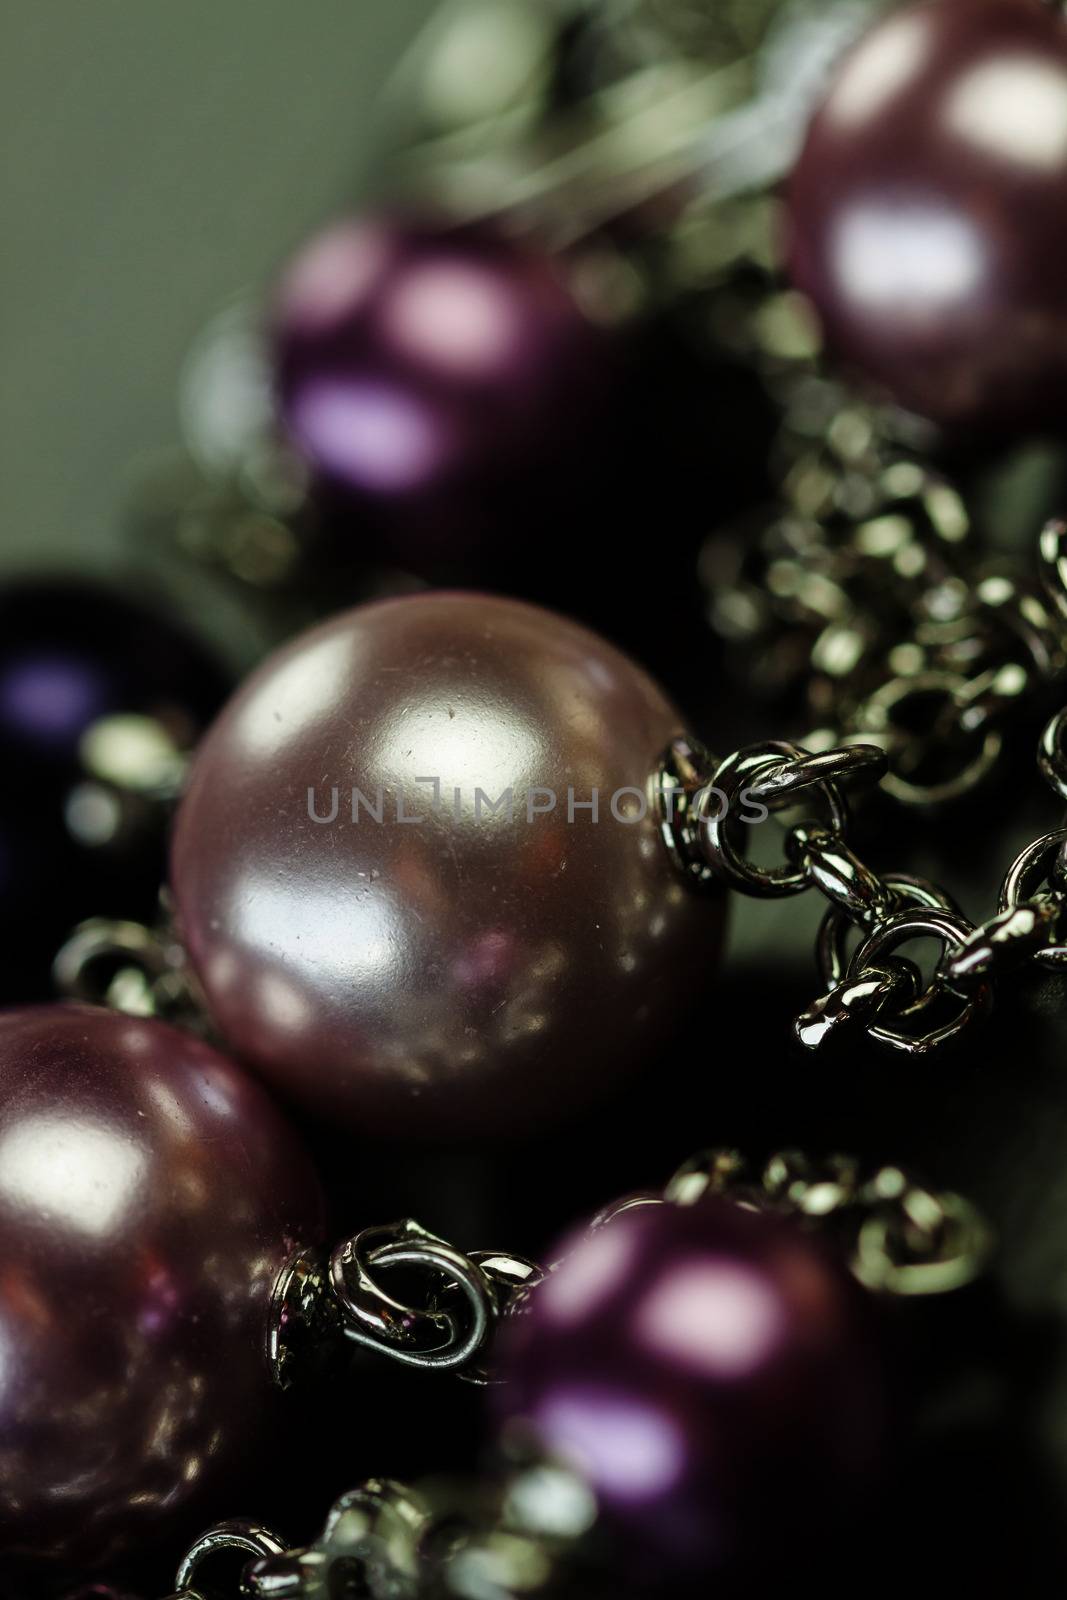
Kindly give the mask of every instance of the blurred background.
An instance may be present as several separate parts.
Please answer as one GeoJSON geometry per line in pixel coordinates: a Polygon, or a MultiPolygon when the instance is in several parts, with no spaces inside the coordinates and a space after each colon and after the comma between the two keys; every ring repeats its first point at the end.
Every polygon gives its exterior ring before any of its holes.
{"type": "Polygon", "coordinates": [[[131,465],[141,453],[172,447],[178,434],[177,379],[193,338],[226,301],[249,286],[262,286],[312,228],[362,190],[384,140],[378,107],[383,86],[431,8],[430,0],[397,0],[373,7],[314,0],[298,8],[273,0],[143,7],[116,0],[44,8],[23,0],[5,6],[0,108],[3,138],[5,217],[0,523],[7,562],[114,561],[131,465]]]}

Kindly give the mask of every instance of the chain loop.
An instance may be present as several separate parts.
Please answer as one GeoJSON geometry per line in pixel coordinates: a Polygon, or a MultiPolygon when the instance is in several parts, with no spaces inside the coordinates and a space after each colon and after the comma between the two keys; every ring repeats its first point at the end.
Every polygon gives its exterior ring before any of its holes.
{"type": "Polygon", "coordinates": [[[1060,907],[1049,899],[1015,906],[999,912],[972,932],[950,958],[947,954],[939,969],[944,981],[959,994],[968,995],[990,978],[1050,950],[1054,933],[1059,921],[1060,907]]]}
{"type": "Polygon", "coordinates": [[[787,1150],[773,1154],[755,1180],[737,1151],[711,1149],[691,1158],[666,1185],[665,1198],[691,1205],[710,1193],[724,1194],[744,1205],[774,1209],[811,1222],[835,1221],[844,1232],[851,1273],[868,1289],[898,1298],[952,1292],[974,1280],[984,1270],[993,1242],[977,1210],[956,1193],[929,1191],[896,1166],[884,1166],[865,1176],[854,1158],[838,1154],[818,1164],[800,1152],[787,1150]]]}
{"type": "Polygon", "coordinates": [[[179,1021],[195,1021],[198,1008],[193,982],[183,947],[167,926],[155,928],[127,920],[94,918],[80,924],[61,947],[53,962],[53,982],[64,997],[143,1016],[157,1016],[179,1021]]]}
{"type": "MultiPolygon", "coordinates": [[[[839,904],[832,904],[823,917],[816,939],[816,958],[821,978],[829,988],[840,984],[850,970],[851,956],[847,948],[849,937],[855,933],[857,920],[849,916],[845,907],[839,904]]],[[[916,876],[900,873],[888,873],[879,880],[888,891],[891,911],[895,912],[911,907],[932,910],[941,909],[953,912],[958,910],[946,892],[938,886],[916,876]]]]}
{"type": "Polygon", "coordinates": [[[718,887],[712,869],[702,853],[693,810],[715,761],[705,747],[690,738],[677,738],[665,751],[655,778],[654,790],[661,832],[669,856],[676,869],[684,875],[690,886],[704,890],[714,890],[718,887]]]}
{"type": "Polygon", "coordinates": [[[899,1015],[912,1009],[923,988],[916,968],[900,960],[866,967],[861,974],[843,979],[799,1016],[794,1023],[794,1032],[798,1042],[808,1049],[818,1049],[840,1028],[861,1026],[873,1037],[879,1019],[884,1011],[899,1015]]]}
{"type": "Polygon", "coordinates": [[[339,1245],[330,1259],[330,1280],[343,1320],[345,1336],[352,1341],[386,1353],[402,1363],[423,1368],[461,1369],[480,1357],[498,1315],[498,1301],[492,1281],[481,1265],[409,1218],[400,1222],[366,1229],[339,1245]],[[415,1267],[441,1280],[445,1289],[456,1290],[464,1303],[463,1311],[428,1298],[427,1305],[413,1307],[392,1297],[378,1285],[376,1271],[392,1267],[415,1267]]]}
{"type": "Polygon", "coordinates": [[[1067,901],[1067,828],[1052,831],[1034,841],[1019,854],[1008,870],[1002,883],[998,904],[998,912],[1005,913],[1029,905],[1033,910],[1046,905],[1055,913],[1044,924],[1048,940],[1032,951],[1031,960],[1042,966],[1061,966],[1067,964],[1067,944],[1055,940],[1060,916],[1067,901]]]}
{"type": "MultiPolygon", "coordinates": [[[[949,951],[958,952],[964,947],[973,930],[965,918],[948,910],[906,910],[896,913],[871,932],[853,955],[848,975],[855,978],[872,969],[878,970],[900,945],[919,938],[934,938],[940,942],[946,957],[949,951]]],[[[970,990],[946,1021],[915,1033],[876,1022],[867,1029],[872,1039],[911,1054],[926,1054],[956,1038],[973,1020],[987,1010],[990,998],[989,987],[981,983],[970,990]]],[[[896,1013],[897,1020],[903,1021],[924,1015],[946,993],[940,963],[937,972],[925,989],[896,1013]]]]}
{"type": "Polygon", "coordinates": [[[782,808],[814,789],[821,799],[828,816],[828,831],[834,838],[842,835],[847,824],[847,808],[837,781],[858,773],[884,772],[886,760],[884,753],[872,746],[854,745],[814,755],[786,741],[770,741],[738,750],[719,764],[711,781],[698,796],[694,807],[700,844],[711,869],[740,891],[762,897],[779,897],[800,893],[811,885],[807,868],[785,864],[769,869],[759,867],[738,852],[733,837],[739,823],[760,821],[759,813],[782,808]],[[756,814],[746,817],[740,813],[740,806],[747,806],[756,814]],[[712,815],[712,800],[720,802],[712,815]]]}
{"type": "MultiPolygon", "coordinates": [[[[1052,831],[1025,847],[1004,876],[996,913],[978,926],[967,919],[941,887],[909,874],[876,874],[854,853],[845,836],[849,816],[840,784],[851,776],[885,772],[886,754],[879,747],[853,743],[813,753],[785,741],[767,741],[739,749],[718,763],[708,780],[700,784],[698,745],[679,740],[687,756],[685,830],[668,834],[675,863],[691,878],[706,883],[704,871],[746,894],[766,898],[789,896],[814,887],[828,903],[817,937],[816,954],[825,990],[794,1022],[795,1037],[807,1049],[818,1049],[840,1034],[860,1028],[875,1042],[912,1054],[928,1054],[955,1040],[990,1004],[994,979],[1022,965],[1067,965],[1067,939],[1060,934],[1067,900],[1067,828],[1052,831]],[[822,819],[796,821],[785,831],[785,862],[767,869],[740,852],[736,839],[738,826],[764,820],[771,811],[788,809],[804,796],[821,801],[822,819]],[[923,981],[915,964],[896,953],[908,941],[933,938],[942,950],[929,982],[923,981]],[[859,932],[861,942],[849,954],[849,941],[859,932]]],[[[1067,798],[1067,707],[1046,728],[1041,745],[1042,770],[1067,798]]],[[[975,711],[974,728],[982,727],[988,708],[975,711]]],[[[657,779],[662,793],[669,773],[665,764],[657,779]]],[[[982,699],[972,683],[971,701],[977,709],[982,699]]]]}
{"type": "Polygon", "coordinates": [[[891,678],[877,689],[853,713],[848,728],[898,751],[898,759],[882,780],[883,790],[905,805],[935,806],[960,798],[982,784],[999,760],[1003,743],[1001,731],[990,724],[994,707],[988,704],[976,722],[974,703],[980,685],[952,671],[930,671],[900,678],[891,678]],[[949,777],[925,783],[906,773],[922,768],[929,747],[944,748],[952,729],[965,736],[957,740],[964,757],[949,777]],[[923,742],[910,738],[905,751],[894,730],[907,722],[904,713],[909,703],[941,699],[942,711],[929,719],[929,732],[923,742]],[[967,745],[977,738],[977,747],[971,755],[966,754],[967,745]]]}
{"type": "Polygon", "coordinates": [[[895,909],[894,895],[888,885],[867,868],[840,837],[824,829],[810,829],[798,825],[789,835],[787,847],[803,868],[810,883],[835,907],[845,914],[852,923],[864,928],[875,927],[895,909]]]}
{"type": "Polygon", "coordinates": [[[307,1547],[263,1554],[245,1568],[241,1591],[255,1600],[336,1600],[364,1595],[369,1600],[413,1600],[424,1591],[420,1566],[421,1544],[431,1524],[430,1507],[419,1493],[391,1480],[370,1479],[335,1502],[318,1537],[307,1547]]]}
{"type": "Polygon", "coordinates": [[[258,1523],[241,1519],[218,1522],[200,1536],[188,1549],[179,1567],[175,1581],[177,1594],[173,1600],[188,1596],[190,1600],[197,1600],[196,1582],[203,1566],[221,1554],[238,1553],[254,1557],[271,1557],[284,1554],[288,1548],[287,1543],[270,1529],[258,1523]]]}
{"type": "Polygon", "coordinates": [[[864,864],[846,842],[847,808],[838,783],[850,776],[885,772],[886,756],[878,747],[855,744],[813,754],[785,741],[770,741],[740,749],[721,762],[694,802],[698,842],[712,871],[745,893],[771,898],[817,889],[830,904],[819,931],[817,953],[827,990],[795,1021],[795,1035],[805,1048],[817,1049],[843,1030],[861,1027],[872,1040],[911,1053],[924,1054],[952,1041],[988,1006],[991,970],[1046,945],[1055,918],[1043,911],[1004,917],[1003,924],[976,931],[939,887],[901,873],[879,877],[864,864]],[[795,823],[786,834],[786,864],[764,869],[740,854],[732,837],[737,805],[781,809],[814,790],[821,798],[827,821],[795,823]],[[930,981],[924,984],[915,964],[895,955],[900,945],[918,938],[937,938],[944,953],[930,981]],[[847,939],[857,928],[864,937],[849,957],[847,939]],[[709,816],[711,796],[722,802],[709,816]]]}

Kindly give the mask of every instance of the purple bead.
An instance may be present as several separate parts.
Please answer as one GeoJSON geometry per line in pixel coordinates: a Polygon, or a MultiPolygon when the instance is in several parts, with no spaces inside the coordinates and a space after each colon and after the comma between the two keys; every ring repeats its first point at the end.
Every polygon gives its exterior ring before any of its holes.
{"type": "Polygon", "coordinates": [[[484,517],[487,502],[505,485],[529,494],[533,475],[569,459],[608,394],[610,339],[583,315],[550,255],[487,226],[465,227],[381,218],[339,223],[312,240],[292,264],[281,287],[276,314],[277,373],[282,416],[294,444],[323,477],[401,533],[409,545],[447,533],[452,545],[484,517]]]}
{"type": "Polygon", "coordinates": [[[787,254],[793,279],[815,304],[831,348],[899,402],[954,429],[1062,429],[1067,392],[1067,280],[1061,266],[1067,239],[1067,28],[1056,6],[1035,0],[934,0],[894,12],[865,36],[846,58],[811,126],[788,191],[787,254]]]}
{"type": "Polygon", "coordinates": [[[533,1291],[526,1311],[504,1323],[497,1345],[501,1383],[493,1392],[505,1436],[526,1437],[579,1472],[594,1490],[614,1547],[661,1578],[741,1563],[750,1568],[775,1548],[789,1550],[833,1524],[852,1485],[866,1483],[879,1432],[880,1382],[862,1294],[840,1265],[792,1224],[711,1198],[691,1207],[644,1206],[565,1244],[562,1264],[533,1291]]]}
{"type": "Polygon", "coordinates": [[[192,1516],[220,1515],[231,1509],[235,1470],[276,1419],[265,1356],[268,1300],[276,1274],[296,1245],[319,1242],[324,1224],[320,1187],[301,1145],[257,1084],[206,1044],[168,1026],[82,1006],[48,1006],[0,1013],[0,1461],[3,1488],[0,1557],[44,1558],[82,1571],[165,1539],[192,1516]]]}
{"type": "Polygon", "coordinates": [[[723,899],[692,893],[670,865],[647,786],[681,721],[656,684],[632,661],[583,627],[539,608],[482,595],[433,592],[368,605],[335,617],[271,657],[222,712],[196,757],[174,836],[171,879],[183,935],[216,1022],[233,1047],[287,1094],[360,1128],[440,1136],[544,1121],[594,1097],[658,1043],[713,970],[724,918],[723,899]]]}

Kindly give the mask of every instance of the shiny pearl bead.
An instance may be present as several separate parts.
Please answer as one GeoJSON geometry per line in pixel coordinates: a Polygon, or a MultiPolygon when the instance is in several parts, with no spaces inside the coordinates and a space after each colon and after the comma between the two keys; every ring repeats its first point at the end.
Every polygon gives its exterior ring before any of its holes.
{"type": "Polygon", "coordinates": [[[794,282],[813,300],[832,350],[901,403],[954,429],[1062,429],[1067,392],[1067,283],[1061,265],[1067,238],[1067,28],[1057,7],[1034,0],[935,0],[891,13],[847,56],[811,126],[788,191],[787,254],[794,282]]]}
{"type": "Polygon", "coordinates": [[[265,1353],[268,1301],[276,1275],[296,1245],[319,1242],[324,1226],[320,1189],[302,1148],[257,1084],[207,1045],[167,1026],[82,1006],[47,1006],[0,1013],[0,1475],[3,1485],[0,1557],[46,1558],[80,1570],[161,1541],[176,1523],[223,1509],[233,1490],[234,1470],[275,1417],[265,1353]]]}
{"type": "Polygon", "coordinates": [[[531,1442],[576,1470],[594,1492],[613,1547],[632,1565],[654,1572],[662,1589],[687,1572],[740,1564],[749,1570],[780,1549],[795,1559],[798,1545],[832,1525],[855,1478],[870,1466],[879,1430],[880,1388],[862,1294],[845,1271],[793,1225],[710,1198],[690,1207],[643,1205],[563,1246],[564,1259],[502,1327],[496,1347],[500,1385],[492,1391],[506,1440],[531,1442]]]}
{"type": "Polygon", "coordinates": [[[610,388],[610,339],[583,315],[550,255],[489,228],[380,219],[337,224],[310,242],[290,268],[280,289],[276,317],[277,382],[282,418],[296,447],[329,484],[386,525],[407,556],[461,552],[465,544],[499,528],[500,494],[523,497],[544,487],[540,475],[575,459],[578,438],[587,437],[610,388]]]}
{"type": "Polygon", "coordinates": [[[650,776],[681,723],[660,690],[634,663],[586,629],[541,609],[508,600],[446,591],[392,600],[346,612],[297,640],[265,663],[225,710],[198,753],[178,820],[172,855],[172,883],[184,939],[215,1019],[230,1044],[287,1094],[362,1127],[431,1134],[515,1125],[552,1116],[610,1086],[628,1063],[647,1054],[712,969],[723,918],[722,901],[702,899],[682,884],[669,862],[647,794],[650,776]]]}

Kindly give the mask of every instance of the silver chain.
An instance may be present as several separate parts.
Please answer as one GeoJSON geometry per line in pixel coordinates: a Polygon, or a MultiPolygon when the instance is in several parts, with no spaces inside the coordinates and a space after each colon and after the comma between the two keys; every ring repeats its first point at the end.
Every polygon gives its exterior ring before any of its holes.
{"type": "MultiPolygon", "coordinates": [[[[370,1479],[335,1502],[319,1535],[307,1546],[292,1548],[270,1529],[252,1522],[230,1521],[217,1524],[194,1543],[181,1563],[173,1600],[206,1600],[205,1579],[223,1571],[219,1558],[227,1559],[232,1573],[235,1559],[244,1556],[237,1592],[248,1600],[482,1600],[488,1595],[505,1600],[559,1593],[559,1577],[580,1563],[580,1540],[595,1518],[591,1493],[562,1467],[540,1463],[518,1466],[497,1480],[435,1481],[413,1487],[386,1479],[370,1479]]],[[[591,1571],[584,1575],[580,1592],[590,1600],[607,1600],[612,1591],[591,1571]]]]}
{"type": "Polygon", "coordinates": [[[719,1194],[751,1209],[776,1211],[803,1223],[835,1228],[853,1276],[869,1290],[902,1297],[950,1292],[974,1280],[982,1272],[992,1246],[989,1231],[977,1210],[959,1194],[929,1190],[900,1168],[889,1164],[866,1172],[852,1156],[835,1155],[818,1164],[800,1151],[778,1151],[754,1174],[739,1151],[712,1148],[693,1157],[676,1172],[664,1190],[664,1199],[679,1204],[694,1204],[706,1194],[719,1194]]]}
{"type": "MultiPolygon", "coordinates": [[[[848,809],[840,785],[850,779],[883,777],[888,757],[874,745],[851,743],[817,753],[778,740],[745,747],[716,762],[705,755],[702,774],[693,742],[684,739],[671,747],[663,759],[658,787],[661,822],[675,864],[694,882],[717,880],[751,897],[774,898],[816,889],[828,902],[815,951],[825,990],[795,1022],[795,1035],[804,1047],[817,1050],[834,1037],[861,1029],[876,1042],[913,1054],[929,1053],[952,1041],[989,1009],[995,979],[1021,965],[1051,966],[1067,964],[1067,829],[1056,829],[1037,838],[1016,857],[1002,879],[996,910],[984,923],[971,923],[942,887],[902,872],[878,875],[859,858],[848,843],[848,809]],[[745,805],[785,814],[784,860],[776,866],[762,866],[744,853],[745,805]],[[940,957],[928,979],[901,951],[922,940],[937,942],[940,957]]],[[[1050,721],[1040,740],[1039,767],[1060,798],[1067,797],[1067,706],[1050,721]]]]}
{"type": "MultiPolygon", "coordinates": [[[[881,745],[852,739],[831,748],[811,749],[785,741],[763,741],[717,760],[695,739],[679,738],[664,753],[654,783],[663,840],[673,865],[696,890],[722,883],[757,898],[784,897],[815,888],[829,903],[817,939],[817,957],[824,990],[795,1023],[796,1038],[807,1048],[819,1048],[836,1035],[861,1028],[877,1042],[918,1055],[948,1044],[989,1008],[995,978],[1023,964],[1044,967],[1067,964],[1067,830],[1055,829],[1029,843],[1003,876],[995,912],[981,924],[970,921],[941,886],[905,873],[876,874],[859,858],[847,840],[849,813],[842,785],[855,780],[890,782],[888,753],[881,745]],[[745,806],[781,814],[786,820],[783,860],[770,868],[744,854],[745,806]],[[927,981],[901,952],[909,943],[932,939],[941,947],[938,963],[927,981]]],[[[98,919],[82,925],[58,954],[54,971],[61,993],[143,1015],[161,1015],[205,1033],[211,1025],[183,950],[165,918],[158,928],[98,919]]],[[[1059,799],[1067,799],[1067,713],[1066,706],[1047,724],[1039,742],[1038,768],[1059,799]]],[[[1067,526],[1055,522],[1044,530],[1040,543],[1048,587],[1067,623],[1067,526]]],[[[466,1293],[473,1312],[493,1299],[469,1280],[466,1293]]],[[[978,729],[998,697],[990,688],[972,727],[978,729]]],[[[952,706],[980,704],[972,685],[963,701],[954,689],[952,706]]],[[[358,1315],[349,1337],[360,1339],[358,1315]]]]}

